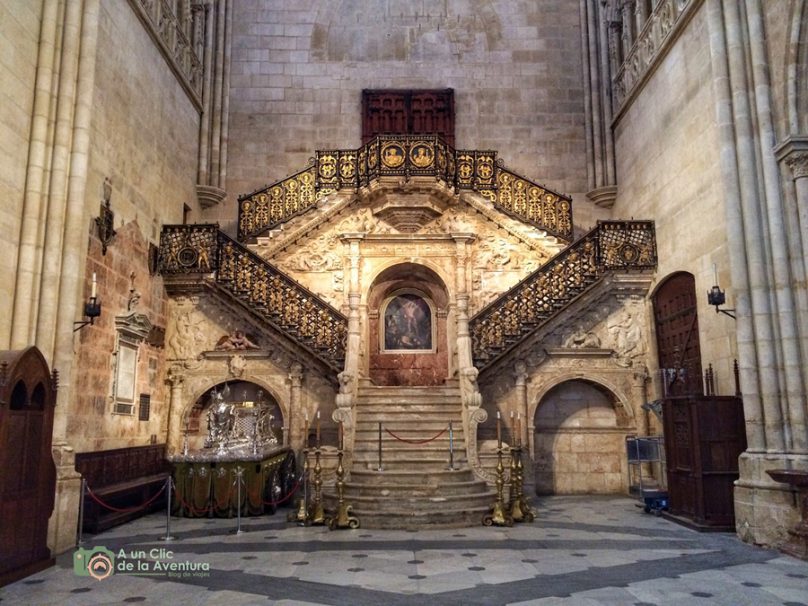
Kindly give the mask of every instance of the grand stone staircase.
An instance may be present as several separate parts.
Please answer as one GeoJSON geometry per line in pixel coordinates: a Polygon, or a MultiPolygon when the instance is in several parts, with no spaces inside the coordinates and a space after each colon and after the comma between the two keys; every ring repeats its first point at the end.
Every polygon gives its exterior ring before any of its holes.
{"type": "Polygon", "coordinates": [[[378,528],[463,527],[478,524],[495,499],[495,494],[488,489],[484,481],[476,479],[466,460],[466,447],[461,418],[462,406],[459,387],[450,381],[443,387],[385,387],[366,384],[360,385],[357,398],[355,447],[350,478],[345,485],[345,499],[351,504],[363,527],[378,528]],[[453,431],[453,469],[450,469],[450,437],[447,428],[451,420],[453,431]],[[381,422],[382,468],[379,472],[379,426],[381,422]]]}

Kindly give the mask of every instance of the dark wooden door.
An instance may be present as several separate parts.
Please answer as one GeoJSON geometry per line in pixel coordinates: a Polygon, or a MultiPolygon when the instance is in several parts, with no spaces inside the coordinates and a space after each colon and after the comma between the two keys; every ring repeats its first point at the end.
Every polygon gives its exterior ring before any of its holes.
{"type": "Polygon", "coordinates": [[[53,509],[55,485],[55,469],[51,452],[52,430],[55,399],[55,387],[44,359],[37,348],[32,347],[25,350],[0,352],[0,547],[0,586],[33,573],[53,563],[46,541],[48,521],[53,509]]]}
{"type": "Polygon", "coordinates": [[[362,144],[366,143],[374,137],[384,134],[410,134],[439,135],[454,148],[454,105],[453,88],[442,90],[362,90],[362,144]]]}
{"type": "Polygon", "coordinates": [[[659,364],[662,380],[663,396],[693,395],[702,394],[703,390],[695,282],[694,275],[687,273],[677,273],[666,280],[659,288],[653,298],[659,364]]]}

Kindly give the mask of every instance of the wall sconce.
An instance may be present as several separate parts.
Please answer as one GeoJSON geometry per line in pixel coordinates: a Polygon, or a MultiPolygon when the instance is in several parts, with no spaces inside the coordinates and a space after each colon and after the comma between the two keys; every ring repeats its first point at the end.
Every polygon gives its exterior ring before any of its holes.
{"type": "Polygon", "coordinates": [[[713,264],[714,276],[714,285],[708,293],[708,304],[716,307],[716,313],[722,313],[736,320],[735,309],[721,309],[720,306],[725,304],[726,300],[725,292],[721,290],[718,284],[718,278],[716,266],[717,265],[713,264]]]}
{"type": "Polygon", "coordinates": [[[99,213],[99,216],[94,219],[98,230],[98,235],[102,248],[102,255],[105,255],[109,244],[111,243],[116,234],[114,227],[114,212],[111,210],[110,201],[112,190],[111,182],[109,178],[105,178],[103,185],[103,195],[99,213]]]}
{"type": "Polygon", "coordinates": [[[94,325],[94,319],[101,315],[101,303],[98,299],[97,294],[97,287],[96,274],[93,272],[91,295],[89,299],[84,306],[84,316],[89,319],[74,322],[74,328],[73,332],[75,332],[87,325],[94,325]]]}

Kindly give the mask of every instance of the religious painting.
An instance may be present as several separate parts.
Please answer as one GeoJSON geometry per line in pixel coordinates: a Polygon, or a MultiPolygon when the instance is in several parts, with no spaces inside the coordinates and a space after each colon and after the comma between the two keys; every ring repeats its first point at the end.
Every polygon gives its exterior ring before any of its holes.
{"type": "Polygon", "coordinates": [[[383,319],[383,348],[387,351],[393,350],[414,351],[431,351],[433,347],[433,330],[432,311],[426,300],[419,295],[406,293],[394,296],[388,303],[384,310],[383,319]]]}
{"type": "Polygon", "coordinates": [[[410,160],[417,168],[426,168],[432,165],[434,157],[431,147],[424,143],[417,143],[410,149],[410,160]]]}
{"type": "Polygon", "coordinates": [[[398,143],[390,143],[382,146],[382,161],[385,166],[389,168],[398,168],[404,163],[405,155],[403,148],[398,143]]]}

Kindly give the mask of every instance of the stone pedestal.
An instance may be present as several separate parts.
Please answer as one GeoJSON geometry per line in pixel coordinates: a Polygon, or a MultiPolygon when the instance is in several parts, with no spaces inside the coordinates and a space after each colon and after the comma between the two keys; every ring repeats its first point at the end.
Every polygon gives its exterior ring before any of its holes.
{"type": "Polygon", "coordinates": [[[76,545],[79,505],[81,497],[81,476],[75,469],[75,454],[73,448],[66,443],[53,443],[52,450],[56,471],[56,484],[54,509],[49,521],[48,538],[48,545],[53,555],[63,553],[76,545]]]}
{"type": "Polygon", "coordinates": [[[735,482],[735,507],[736,531],[739,537],[746,542],[770,547],[779,548],[790,541],[789,530],[793,529],[800,521],[800,511],[794,499],[794,492],[788,485],[773,481],[766,471],[788,468],[808,470],[808,456],[783,453],[744,452],[739,459],[740,478],[735,482]]]}

